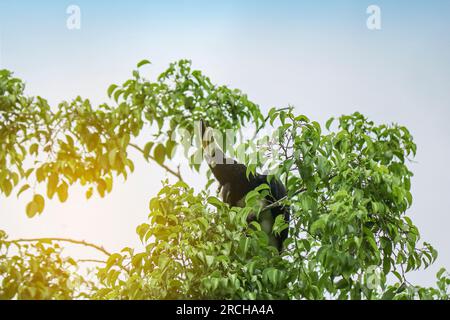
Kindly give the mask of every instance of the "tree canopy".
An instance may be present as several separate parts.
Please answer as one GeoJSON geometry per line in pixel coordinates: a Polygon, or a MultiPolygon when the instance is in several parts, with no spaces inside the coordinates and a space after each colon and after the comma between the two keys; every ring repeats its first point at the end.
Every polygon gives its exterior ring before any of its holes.
{"type": "Polygon", "coordinates": [[[9,239],[5,231],[0,231],[0,298],[7,299],[281,299],[449,299],[450,277],[444,268],[438,272],[436,288],[425,288],[409,283],[406,272],[428,267],[437,259],[437,252],[430,244],[420,241],[419,231],[407,214],[412,204],[411,181],[413,174],[408,167],[408,160],[416,154],[416,146],[408,129],[398,124],[376,124],[358,112],[327,121],[324,127],[305,116],[296,114],[293,107],[273,108],[266,114],[241,91],[214,84],[187,60],[174,62],[154,80],[145,79],[138,70],[151,62],[143,59],[132,73],[132,77],[121,85],[112,84],[107,91],[111,101],[94,107],[88,99],[79,97],[52,107],[44,98],[25,96],[25,84],[8,70],[0,70],[0,193],[7,197],[15,195],[27,198],[26,213],[30,219],[45,212],[46,201],[55,197],[63,203],[69,198],[71,187],[77,184],[84,186],[87,200],[95,193],[104,198],[112,189],[116,178],[129,176],[135,169],[130,150],[137,150],[150,164],[150,170],[158,165],[174,177],[174,182],[164,181],[159,193],[149,201],[149,218],[135,230],[146,249],[126,248],[112,254],[100,246],[70,239],[9,239]],[[223,134],[230,129],[253,128],[255,139],[236,139],[231,142],[234,150],[240,150],[249,173],[270,168],[270,173],[285,183],[288,195],[279,202],[290,208],[292,219],[289,224],[278,218],[273,227],[275,233],[290,229],[282,255],[268,244],[267,236],[255,221],[250,228],[246,219],[249,214],[263,210],[260,199],[267,195],[268,187],[263,185],[247,195],[245,208],[229,207],[206,187],[199,192],[185,182],[175,156],[177,149],[191,170],[201,172],[201,150],[195,142],[195,122],[202,119],[223,134]],[[64,255],[62,244],[68,242],[95,247],[105,256],[104,263],[85,274],[79,272],[83,262],[64,255]],[[152,138],[142,146],[136,142],[146,129],[152,138]],[[266,133],[276,128],[276,138],[266,133]]]}

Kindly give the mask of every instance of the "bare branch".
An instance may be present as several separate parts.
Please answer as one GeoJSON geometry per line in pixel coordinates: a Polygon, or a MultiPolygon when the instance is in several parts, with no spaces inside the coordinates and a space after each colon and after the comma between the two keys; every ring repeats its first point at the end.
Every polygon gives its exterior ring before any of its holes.
{"type": "MultiPolygon", "coordinates": [[[[164,169],[171,174],[181,181],[183,181],[181,174],[179,165],[177,170],[177,172],[166,165],[158,163],[154,157],[150,155],[148,155],[148,158],[154,161],[164,169]]],[[[144,154],[144,150],[138,146],[132,143],[129,144],[129,145],[143,154],[144,154]]]]}

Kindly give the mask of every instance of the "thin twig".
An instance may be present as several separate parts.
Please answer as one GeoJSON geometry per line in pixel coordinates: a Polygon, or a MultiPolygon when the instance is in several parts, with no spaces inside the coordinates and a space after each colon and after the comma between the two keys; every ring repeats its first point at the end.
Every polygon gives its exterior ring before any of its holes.
{"type": "Polygon", "coordinates": [[[105,261],[93,259],[80,259],[75,262],[80,263],[93,263],[106,264],[107,262],[105,261]]]}
{"type": "MultiPolygon", "coordinates": [[[[268,210],[278,206],[284,201],[288,199],[288,196],[286,196],[270,204],[262,209],[262,211],[268,210]]],[[[308,190],[305,188],[303,188],[295,192],[292,196],[294,196],[306,191],[308,190]]]]}
{"type": "MultiPolygon", "coordinates": [[[[154,161],[168,172],[177,178],[181,181],[183,181],[180,170],[180,167],[178,167],[177,171],[174,170],[169,167],[168,166],[161,163],[158,163],[154,157],[150,155],[148,155],[148,158],[154,161]]],[[[138,146],[132,143],[128,144],[135,149],[139,151],[144,155],[144,150],[138,146]]]]}

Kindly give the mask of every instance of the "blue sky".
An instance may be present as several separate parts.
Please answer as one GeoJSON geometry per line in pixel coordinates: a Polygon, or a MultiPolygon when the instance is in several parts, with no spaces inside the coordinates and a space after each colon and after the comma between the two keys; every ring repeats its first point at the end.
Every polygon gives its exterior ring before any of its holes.
{"type": "MultiPolygon", "coordinates": [[[[323,123],[328,117],[360,111],[379,123],[398,122],[410,128],[418,144],[418,155],[411,167],[414,172],[413,191],[415,202],[410,213],[422,232],[422,238],[436,246],[441,255],[434,268],[411,276],[412,281],[431,285],[437,268],[443,265],[450,269],[449,233],[450,219],[448,206],[445,201],[450,192],[450,172],[446,169],[450,161],[450,64],[450,1],[444,1],[220,1],[0,1],[0,67],[12,70],[27,83],[27,93],[47,97],[52,104],[81,95],[99,103],[106,99],[106,88],[112,83],[126,80],[138,61],[146,57],[153,61],[153,66],[144,70],[151,76],[166,68],[169,62],[182,58],[192,59],[194,65],[210,76],[214,82],[240,88],[264,109],[293,104],[299,112],[323,123]],[[369,31],[366,26],[366,8],[373,3],[381,8],[382,30],[369,31]],[[66,29],[66,9],[71,3],[81,8],[81,30],[66,29]]],[[[80,188],[64,206],[52,201],[43,216],[32,220],[25,219],[24,200],[0,199],[0,224],[13,236],[68,236],[105,244],[108,248],[117,249],[125,245],[138,245],[133,227],[146,220],[148,201],[159,189],[164,172],[143,162],[137,162],[137,173],[124,184],[119,184],[107,199],[85,202],[80,188]],[[102,232],[98,232],[98,224],[103,225],[102,232]]],[[[192,184],[201,188],[202,178],[186,173],[192,184]]]]}
{"type": "MultiPolygon", "coordinates": [[[[218,75],[218,81],[231,82],[238,75],[245,78],[248,74],[267,77],[267,64],[273,65],[274,58],[298,64],[297,59],[322,61],[324,68],[332,69],[347,62],[352,69],[365,67],[376,73],[385,64],[397,65],[396,69],[423,68],[420,72],[431,72],[433,77],[442,75],[430,69],[448,70],[450,66],[448,59],[449,45],[448,37],[450,4],[445,1],[416,1],[412,4],[406,1],[380,1],[376,3],[382,8],[383,31],[377,32],[370,31],[365,27],[366,7],[374,1],[321,1],[319,6],[316,2],[294,1],[228,1],[223,3],[208,1],[38,1],[2,1],[0,6],[1,63],[21,75],[22,69],[30,83],[29,89],[33,90],[35,84],[43,79],[54,81],[55,85],[71,88],[74,94],[83,93],[100,99],[98,86],[92,87],[90,82],[76,83],[86,75],[85,69],[96,74],[96,79],[101,79],[104,87],[114,79],[123,79],[138,60],[144,57],[152,58],[158,68],[162,68],[170,61],[184,57],[193,59],[196,66],[208,69],[213,66],[212,76],[218,75]],[[67,18],[65,11],[69,4],[77,4],[82,10],[82,28],[78,31],[70,31],[64,26],[67,18]],[[235,65],[238,69],[220,67],[229,64],[235,65]],[[257,70],[248,69],[257,64],[257,70]],[[71,74],[68,84],[66,77],[71,74]]],[[[436,85],[441,85],[443,79],[436,79],[436,85]]]]}

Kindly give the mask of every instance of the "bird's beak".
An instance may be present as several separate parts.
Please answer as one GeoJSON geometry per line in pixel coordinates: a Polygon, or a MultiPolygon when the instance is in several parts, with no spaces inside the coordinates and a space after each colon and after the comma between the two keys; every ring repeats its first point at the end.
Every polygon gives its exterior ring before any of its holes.
{"type": "Polygon", "coordinates": [[[208,135],[206,134],[208,129],[202,118],[200,121],[201,129],[200,133],[201,133],[202,144],[203,148],[207,148],[211,141],[208,139],[208,135]]]}

